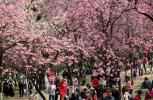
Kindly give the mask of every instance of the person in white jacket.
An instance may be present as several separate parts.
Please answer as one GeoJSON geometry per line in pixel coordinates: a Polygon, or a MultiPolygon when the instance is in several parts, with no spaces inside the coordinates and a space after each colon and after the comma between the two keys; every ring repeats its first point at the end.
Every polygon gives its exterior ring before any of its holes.
{"type": "Polygon", "coordinates": [[[51,83],[49,89],[49,100],[55,100],[56,90],[56,86],[54,82],[55,81],[51,81],[51,83]]]}

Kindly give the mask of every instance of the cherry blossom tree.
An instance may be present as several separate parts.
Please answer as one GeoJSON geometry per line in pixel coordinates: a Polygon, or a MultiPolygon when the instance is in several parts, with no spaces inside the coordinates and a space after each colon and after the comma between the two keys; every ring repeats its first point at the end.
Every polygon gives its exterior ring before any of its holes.
{"type": "MultiPolygon", "coordinates": [[[[14,68],[19,69],[20,72],[24,72],[25,69],[26,71],[26,65],[30,65],[30,60],[28,60],[32,57],[30,56],[37,57],[41,54],[37,51],[39,48],[39,38],[44,32],[44,30],[34,24],[36,18],[37,21],[38,19],[37,17],[30,20],[28,19],[27,15],[27,11],[26,11],[29,7],[27,6],[31,5],[31,2],[30,1],[20,0],[1,0],[0,3],[0,45],[0,66],[4,65],[2,64],[7,64],[8,67],[9,65],[12,69],[14,68]]],[[[44,97],[37,87],[36,88],[42,97],[44,98],[44,97]]]]}
{"type": "MultiPolygon", "coordinates": [[[[103,62],[102,66],[106,66],[108,64],[115,66],[115,69],[125,69],[128,64],[131,69],[131,75],[132,73],[132,67],[134,66],[134,62],[138,59],[141,59],[152,52],[152,19],[151,15],[152,11],[151,4],[149,0],[108,0],[73,0],[69,1],[65,0],[56,0],[45,4],[41,9],[44,15],[46,20],[53,23],[55,34],[56,32],[56,38],[65,39],[62,41],[68,40],[72,47],[70,47],[72,51],[71,52],[73,58],[75,58],[75,61],[79,62],[80,58],[82,57],[88,61],[92,58],[95,60],[93,65],[97,66],[103,62]],[[74,51],[73,47],[78,48],[74,51]],[[83,53],[83,56],[79,55],[83,53]],[[142,3],[145,2],[146,4],[142,3]]],[[[67,61],[63,59],[64,62],[67,62],[67,61]]],[[[58,55],[57,59],[60,58],[58,55]]],[[[61,57],[66,57],[62,55],[61,57]]],[[[67,51],[67,49],[63,51],[67,51]]]]}
{"type": "Polygon", "coordinates": [[[152,31],[153,27],[152,20],[153,22],[152,13],[152,4],[151,0],[45,0],[45,2],[37,0],[2,0],[0,3],[0,66],[4,63],[14,67],[20,70],[26,66],[31,66],[37,69],[45,69],[44,65],[51,63],[55,66],[60,64],[65,63],[69,66],[73,66],[73,64],[94,59],[94,64],[93,65],[97,66],[102,63],[106,66],[106,65],[111,63],[119,69],[128,64],[127,62],[133,63],[133,59],[143,58],[145,56],[140,54],[145,54],[152,51],[152,42],[153,36],[152,31]]]}
{"type": "MultiPolygon", "coordinates": [[[[147,27],[152,27],[152,26],[151,22],[148,26],[148,21],[145,16],[141,16],[145,14],[141,14],[144,13],[141,9],[143,7],[144,11],[146,9],[143,5],[143,2],[147,3],[144,5],[150,4],[149,1],[141,0],[132,0],[134,1],[126,0],[107,0],[109,1],[102,0],[104,1],[96,0],[97,1],[90,0],[86,0],[82,1],[78,0],[77,1],[73,0],[71,1],[57,0],[46,4],[42,10],[46,16],[46,19],[53,22],[57,30],[58,35],[59,35],[65,38],[71,38],[73,42],[76,47],[81,47],[81,51],[83,52],[85,58],[86,57],[95,57],[96,60],[100,60],[100,59],[103,54],[104,53],[100,54],[100,52],[104,51],[105,49],[114,52],[113,56],[117,58],[121,55],[119,52],[122,51],[126,54],[127,54],[127,50],[130,51],[134,51],[132,52],[136,54],[137,48],[145,48],[146,44],[151,44],[151,41],[152,35],[150,34],[151,30],[146,31],[147,27]],[[48,10],[51,9],[54,8],[53,10],[48,10]]],[[[148,12],[151,12],[151,9],[147,9],[148,12]]],[[[110,53],[109,56],[111,55],[110,53]]]]}

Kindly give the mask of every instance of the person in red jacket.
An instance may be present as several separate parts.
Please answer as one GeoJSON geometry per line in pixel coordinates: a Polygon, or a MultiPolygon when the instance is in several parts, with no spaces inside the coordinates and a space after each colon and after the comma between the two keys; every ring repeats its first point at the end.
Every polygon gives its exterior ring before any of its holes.
{"type": "Polygon", "coordinates": [[[146,65],[148,61],[147,57],[144,57],[143,62],[143,64],[145,72],[146,74],[146,69],[147,65],[146,65]]]}
{"type": "Polygon", "coordinates": [[[68,87],[67,84],[67,80],[65,79],[63,79],[60,84],[59,88],[60,96],[60,100],[64,100],[65,96],[66,96],[68,87]]]}
{"type": "Polygon", "coordinates": [[[141,91],[143,90],[139,90],[138,89],[137,94],[134,99],[135,100],[141,100],[141,96],[143,92],[141,91]]]}
{"type": "Polygon", "coordinates": [[[94,77],[93,81],[92,79],[92,87],[96,89],[100,86],[99,79],[98,81],[97,77],[94,77]]]}
{"type": "Polygon", "coordinates": [[[92,86],[96,91],[97,92],[100,86],[100,83],[97,77],[95,76],[93,80],[92,81],[92,86]]]}

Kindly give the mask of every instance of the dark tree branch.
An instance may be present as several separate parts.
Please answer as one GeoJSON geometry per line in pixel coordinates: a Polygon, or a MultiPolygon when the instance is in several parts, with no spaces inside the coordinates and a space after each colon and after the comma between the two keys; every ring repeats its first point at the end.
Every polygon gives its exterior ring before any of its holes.
{"type": "Polygon", "coordinates": [[[59,55],[59,51],[57,51],[54,57],[54,60],[56,60],[59,55]]]}
{"type": "Polygon", "coordinates": [[[138,12],[140,14],[145,16],[153,22],[153,16],[146,13],[138,12]]]}
{"type": "Polygon", "coordinates": [[[18,42],[19,43],[24,44],[30,43],[29,42],[22,40],[23,41],[19,41],[15,43],[14,43],[7,47],[3,49],[4,53],[7,49],[8,50],[16,46],[18,42]]]}
{"type": "MultiPolygon", "coordinates": [[[[153,23],[153,15],[151,15],[145,12],[142,12],[138,11],[137,7],[138,1],[139,0],[134,0],[135,2],[134,1],[135,5],[134,10],[136,10],[137,13],[142,15],[146,17],[152,21],[153,23]]],[[[144,3],[151,7],[152,6],[151,1],[149,2],[145,2],[144,0],[144,3]]],[[[130,0],[128,0],[128,1],[129,1],[130,0]]]]}
{"type": "Polygon", "coordinates": [[[113,17],[113,21],[110,26],[111,31],[110,33],[112,36],[113,32],[113,28],[116,21],[125,13],[134,9],[136,8],[126,9],[127,7],[124,9],[123,10],[120,15],[119,15],[114,18],[113,17]]]}
{"type": "Polygon", "coordinates": [[[2,58],[3,60],[3,52],[0,52],[0,68],[3,62],[2,58]]]}
{"type": "Polygon", "coordinates": [[[4,48],[4,51],[8,50],[13,47],[17,45],[17,43],[14,43],[12,44],[6,48],[4,48]]]}
{"type": "Polygon", "coordinates": [[[36,90],[42,98],[43,100],[47,100],[46,99],[44,95],[38,87],[32,79],[31,81],[34,86],[36,90]]]}
{"type": "Polygon", "coordinates": [[[139,0],[135,0],[135,5],[137,5],[138,1],[139,0]]]}

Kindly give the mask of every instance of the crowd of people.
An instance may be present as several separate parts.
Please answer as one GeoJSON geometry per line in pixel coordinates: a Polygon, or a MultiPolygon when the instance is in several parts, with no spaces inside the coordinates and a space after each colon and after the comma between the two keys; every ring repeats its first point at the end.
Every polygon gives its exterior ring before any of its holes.
{"type": "MultiPolygon", "coordinates": [[[[92,69],[92,74],[89,79],[85,78],[86,73],[85,69],[78,70],[74,70],[71,73],[66,70],[64,70],[62,75],[62,79],[57,78],[55,74],[55,73],[50,70],[46,71],[46,75],[48,76],[49,84],[48,92],[49,96],[49,100],[100,100],[141,100],[142,90],[136,90],[138,91],[133,90],[133,82],[130,77],[126,76],[125,75],[124,82],[124,86],[121,85],[123,81],[120,76],[121,74],[120,68],[115,67],[114,68],[112,64],[109,63],[104,66],[101,65],[92,69]]],[[[24,97],[23,96],[26,92],[26,88],[23,75],[16,75],[21,77],[16,77],[17,81],[13,82],[12,80],[10,81],[5,80],[3,84],[3,94],[6,96],[10,96],[14,97],[15,93],[14,89],[18,84],[20,97],[24,97]]],[[[144,71],[146,72],[146,67],[149,62],[145,57],[144,59],[140,60],[136,60],[133,64],[133,77],[135,77],[143,75],[144,71]]],[[[141,89],[148,89],[145,96],[145,100],[149,100],[153,99],[153,81],[151,81],[146,77],[143,82],[141,86],[141,89]]],[[[28,95],[33,94],[34,97],[35,93],[31,90],[35,87],[32,87],[32,83],[29,82],[28,89],[29,89],[28,94],[28,95]]]]}
{"type": "MultiPolygon", "coordinates": [[[[121,90],[120,92],[117,84],[117,80],[116,82],[111,81],[107,81],[103,76],[103,78],[99,80],[97,76],[92,76],[92,80],[90,83],[86,83],[86,85],[84,86],[79,87],[78,81],[75,77],[73,80],[73,82],[74,82],[72,86],[69,86],[66,77],[64,77],[61,81],[60,83],[58,80],[58,83],[53,81],[52,80],[50,84],[49,95],[50,100],[59,100],[60,97],[60,100],[142,100],[141,96],[143,92],[141,89],[136,91],[134,89],[133,91],[132,83],[129,77],[127,76],[125,79],[126,84],[122,87],[122,92],[121,90]],[[123,94],[120,94],[121,93],[123,94]]],[[[152,100],[153,98],[153,91],[151,83],[148,83],[148,80],[146,81],[147,78],[145,78],[144,82],[141,84],[145,84],[146,88],[148,89],[146,93],[145,98],[144,100],[152,100]]]]}
{"type": "MultiPolygon", "coordinates": [[[[70,85],[69,83],[70,79],[68,75],[69,74],[66,74],[64,70],[63,74],[63,78],[61,82],[58,81],[58,85],[55,80],[54,82],[50,81],[52,82],[50,89],[55,91],[53,92],[49,92],[50,95],[51,93],[50,97],[56,97],[53,99],[48,99],[51,100],[57,100],[59,94],[61,100],[68,100],[66,99],[73,100],[141,100],[142,90],[133,90],[133,82],[130,77],[126,76],[124,79],[124,86],[121,87],[121,81],[122,81],[120,77],[120,69],[114,68],[111,64],[107,64],[105,67],[101,67],[101,66],[93,68],[93,71],[91,77],[91,81],[85,80],[83,86],[80,86],[79,82],[77,82],[81,80],[78,77],[80,72],[78,70],[78,73],[76,72],[78,76],[74,76],[72,82],[73,84],[70,85]],[[52,93],[54,95],[56,96],[52,96],[52,93]]],[[[146,57],[145,59],[137,60],[135,61],[132,66],[133,66],[133,77],[135,77],[140,76],[144,74],[144,71],[146,74],[147,64],[149,63],[146,57]]],[[[152,90],[152,85],[151,81],[148,80],[148,78],[145,78],[145,80],[142,84],[142,87],[148,88],[148,90],[146,93],[145,100],[150,100],[149,98],[153,99],[151,94],[152,90]],[[148,86],[146,86],[146,84],[151,84],[148,86]]]]}
{"type": "Polygon", "coordinates": [[[148,60],[147,57],[142,58],[144,59],[139,59],[134,61],[133,64],[133,77],[141,76],[145,73],[147,72],[147,67],[150,67],[151,72],[152,71],[152,67],[153,61],[152,60],[148,60]]]}
{"type": "Polygon", "coordinates": [[[32,92],[31,93],[32,85],[29,80],[26,84],[26,79],[26,78],[24,74],[20,73],[17,73],[13,75],[13,77],[5,79],[2,83],[3,89],[2,88],[4,96],[7,96],[5,97],[9,96],[14,97],[14,96],[16,93],[15,94],[15,90],[18,86],[18,92],[20,97],[26,96],[27,94],[26,93],[28,92],[28,95],[31,94],[32,92]],[[27,92],[26,89],[26,85],[27,83],[28,85],[28,90],[27,92]]]}
{"type": "Polygon", "coordinates": [[[22,97],[25,95],[26,95],[26,86],[25,82],[24,84],[22,80],[18,80],[17,82],[13,80],[11,80],[7,79],[9,80],[4,80],[3,85],[3,92],[4,96],[7,96],[5,97],[9,96],[14,97],[15,93],[15,89],[18,85],[19,92],[19,96],[22,97]]]}
{"type": "MultiPolygon", "coordinates": [[[[76,75],[78,75],[79,74],[75,74],[75,77],[72,80],[72,86],[68,85],[69,83],[67,76],[68,74],[67,75],[64,70],[63,74],[63,80],[62,78],[61,82],[56,80],[57,81],[51,80],[50,83],[50,87],[49,91],[50,97],[49,95],[50,99],[48,100],[57,100],[59,96],[61,100],[96,100],[120,100],[121,96],[120,97],[120,92],[118,88],[120,84],[120,77],[119,79],[120,74],[120,70],[109,70],[112,69],[108,66],[106,69],[106,75],[105,73],[101,68],[101,67],[96,68],[93,70],[93,74],[91,77],[91,81],[87,82],[83,82],[85,83],[81,85],[83,86],[80,86],[78,77],[76,75]]],[[[77,71],[74,72],[77,73],[77,71]]]]}

